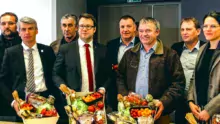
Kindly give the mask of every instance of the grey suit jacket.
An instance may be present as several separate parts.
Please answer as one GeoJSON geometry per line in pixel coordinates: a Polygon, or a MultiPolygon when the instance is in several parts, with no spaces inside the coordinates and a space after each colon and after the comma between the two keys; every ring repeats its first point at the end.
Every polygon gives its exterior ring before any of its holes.
{"type": "MultiPolygon", "coordinates": [[[[218,46],[215,53],[214,53],[213,57],[211,61],[212,61],[212,65],[210,73],[210,80],[208,90],[208,102],[205,106],[204,109],[208,112],[210,116],[213,116],[215,114],[220,113],[220,41],[218,45],[218,46]]],[[[188,101],[194,101],[196,105],[197,103],[197,97],[203,97],[201,96],[197,96],[196,92],[195,81],[195,71],[194,74],[191,80],[191,84],[188,93],[188,101]]],[[[200,48],[197,58],[196,64],[196,68],[198,68],[199,64],[199,60],[200,60],[203,54],[203,50],[204,51],[209,48],[209,42],[208,42],[200,48]]]]}

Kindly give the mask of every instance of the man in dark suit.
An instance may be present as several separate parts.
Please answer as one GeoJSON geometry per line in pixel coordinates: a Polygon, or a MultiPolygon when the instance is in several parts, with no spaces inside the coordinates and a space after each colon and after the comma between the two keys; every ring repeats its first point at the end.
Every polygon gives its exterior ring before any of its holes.
{"type": "Polygon", "coordinates": [[[200,27],[198,20],[193,17],[188,17],[190,18],[183,18],[180,24],[181,28],[180,30],[181,36],[183,41],[176,43],[175,43],[170,47],[173,49],[177,52],[180,57],[180,60],[183,67],[186,80],[185,93],[185,97],[179,100],[179,101],[175,114],[175,123],[180,124],[186,124],[187,122],[185,118],[186,113],[190,111],[186,98],[188,93],[188,91],[190,84],[190,80],[192,77],[193,72],[194,72],[196,60],[199,49],[205,42],[199,40],[199,35],[201,30],[200,27]]]}
{"type": "MultiPolygon", "coordinates": [[[[17,29],[17,24],[18,18],[16,14],[9,12],[4,12],[0,17],[0,28],[1,32],[0,39],[0,66],[2,62],[2,60],[4,55],[5,49],[10,47],[21,43],[21,39],[18,34],[17,29]]],[[[1,93],[0,96],[2,99],[0,103],[0,120],[11,120],[11,121],[15,119],[15,115],[16,115],[14,111],[10,106],[9,102],[8,104],[7,102],[2,95],[1,93]],[[7,118],[5,117],[6,115],[7,117],[7,118]]],[[[1,66],[0,67],[1,69],[1,66]]]]}
{"type": "Polygon", "coordinates": [[[117,109],[117,95],[116,80],[117,70],[117,66],[121,59],[123,55],[127,50],[131,48],[139,42],[140,42],[138,37],[135,37],[136,33],[136,27],[135,20],[132,16],[128,15],[125,15],[121,17],[119,21],[120,37],[117,38],[112,40],[107,43],[107,53],[106,55],[107,61],[109,65],[108,67],[112,68],[112,71],[108,75],[110,76],[108,81],[107,95],[107,103],[109,104],[113,111],[116,111],[117,109]]]}
{"type": "MultiPolygon", "coordinates": [[[[75,42],[73,42],[69,44],[65,44],[61,46],[56,59],[53,70],[53,80],[59,88],[61,85],[65,85],[73,90],[77,91],[78,93],[79,91],[86,92],[92,92],[98,89],[103,86],[104,80],[106,76],[103,72],[105,69],[105,56],[106,48],[102,45],[97,42],[93,41],[93,36],[96,31],[96,22],[94,17],[90,14],[85,13],[81,15],[80,15],[78,24],[79,30],[78,29],[79,39],[75,42]]],[[[101,91],[100,92],[104,93],[105,89],[103,88],[99,90],[101,91]]]]}
{"type": "MultiPolygon", "coordinates": [[[[38,32],[37,24],[35,20],[29,17],[24,17],[20,19],[19,28],[19,34],[22,39],[22,43],[15,46],[9,48],[5,50],[4,58],[2,63],[2,67],[0,75],[0,85],[4,87],[9,87],[4,89],[0,91],[6,98],[8,102],[12,102],[11,103],[19,116],[18,106],[17,102],[13,100],[11,93],[15,90],[17,90],[19,94],[20,98],[24,100],[27,94],[33,92],[45,97],[48,97],[48,95],[53,95],[57,98],[56,92],[59,91],[55,86],[52,82],[52,68],[55,60],[55,56],[52,48],[41,44],[36,43],[36,36],[38,32]]],[[[56,102],[55,105],[56,107],[56,102]]]]}

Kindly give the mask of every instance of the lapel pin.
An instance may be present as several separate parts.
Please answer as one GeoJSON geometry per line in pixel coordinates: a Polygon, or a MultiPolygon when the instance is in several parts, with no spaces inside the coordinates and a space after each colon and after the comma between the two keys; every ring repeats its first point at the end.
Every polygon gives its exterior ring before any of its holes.
{"type": "Polygon", "coordinates": [[[41,52],[44,52],[42,49],[41,52]]]}

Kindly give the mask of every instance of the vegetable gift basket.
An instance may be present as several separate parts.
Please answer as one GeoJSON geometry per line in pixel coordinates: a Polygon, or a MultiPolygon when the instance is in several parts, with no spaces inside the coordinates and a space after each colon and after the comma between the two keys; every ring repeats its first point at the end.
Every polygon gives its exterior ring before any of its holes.
{"type": "Polygon", "coordinates": [[[154,122],[154,117],[156,113],[157,109],[157,108],[155,105],[157,101],[158,100],[153,99],[153,96],[149,94],[147,94],[145,98],[143,98],[139,95],[133,92],[132,92],[127,95],[129,96],[123,96],[120,94],[118,94],[118,110],[119,111],[110,113],[107,115],[110,120],[117,124],[153,124],[154,122]]]}
{"type": "Polygon", "coordinates": [[[28,94],[25,101],[19,98],[18,92],[16,91],[15,90],[12,94],[16,102],[18,103],[19,113],[21,116],[24,123],[25,124],[56,124],[59,118],[59,116],[54,106],[54,102],[55,98],[52,96],[51,95],[46,98],[41,96],[37,94],[32,93],[28,94]]]}
{"type": "Polygon", "coordinates": [[[105,108],[103,97],[104,97],[103,94],[102,94],[98,92],[72,92],[69,88],[64,86],[65,87],[60,87],[61,91],[62,91],[66,94],[67,100],[67,104],[68,104],[65,108],[67,115],[68,115],[70,124],[107,124],[107,122],[105,108]]]}

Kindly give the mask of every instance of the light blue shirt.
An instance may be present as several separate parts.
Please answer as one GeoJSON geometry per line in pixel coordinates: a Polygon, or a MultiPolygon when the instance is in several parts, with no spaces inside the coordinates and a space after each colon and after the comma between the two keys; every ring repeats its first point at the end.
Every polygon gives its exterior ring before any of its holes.
{"type": "Polygon", "coordinates": [[[185,44],[184,43],[183,50],[183,51],[181,55],[180,60],[184,71],[185,79],[186,77],[186,82],[185,91],[187,92],[189,88],[190,84],[190,80],[192,77],[193,73],[195,69],[195,65],[198,52],[199,51],[200,41],[198,41],[194,48],[191,50],[187,48],[185,44]]]}
{"type": "Polygon", "coordinates": [[[129,43],[127,47],[124,43],[123,43],[121,39],[120,40],[120,44],[118,54],[118,62],[119,64],[125,52],[129,49],[133,47],[134,47],[135,37],[134,37],[130,43],[129,43]]]}
{"type": "Polygon", "coordinates": [[[149,80],[149,65],[150,57],[155,51],[157,45],[157,41],[152,48],[147,52],[145,50],[143,46],[141,44],[140,53],[140,58],[138,70],[136,81],[136,87],[135,92],[139,94],[144,97],[148,94],[148,88],[149,84],[148,86],[149,80]]]}

